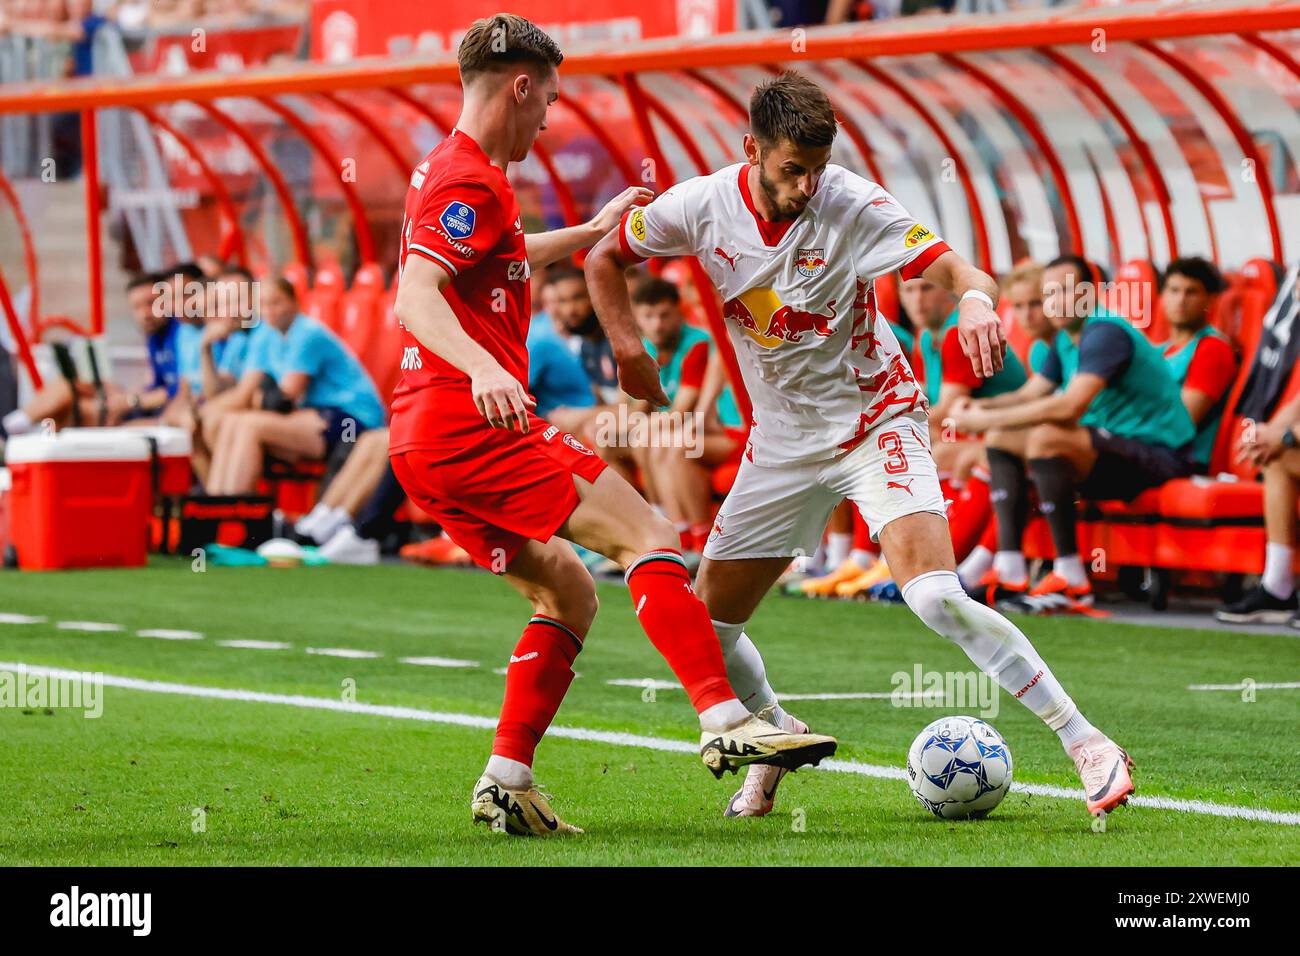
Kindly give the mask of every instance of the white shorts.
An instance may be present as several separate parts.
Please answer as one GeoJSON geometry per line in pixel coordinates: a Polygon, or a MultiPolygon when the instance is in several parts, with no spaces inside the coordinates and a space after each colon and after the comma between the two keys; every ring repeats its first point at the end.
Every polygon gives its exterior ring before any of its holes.
{"type": "Polygon", "coordinates": [[[743,458],[733,486],[722,505],[703,553],[708,559],[719,560],[810,555],[817,549],[833,509],[844,499],[854,501],[867,525],[873,541],[877,541],[881,530],[894,519],[917,513],[947,514],[928,439],[928,423],[925,414],[897,416],[877,426],[851,451],[829,460],[765,467],[743,458]]]}

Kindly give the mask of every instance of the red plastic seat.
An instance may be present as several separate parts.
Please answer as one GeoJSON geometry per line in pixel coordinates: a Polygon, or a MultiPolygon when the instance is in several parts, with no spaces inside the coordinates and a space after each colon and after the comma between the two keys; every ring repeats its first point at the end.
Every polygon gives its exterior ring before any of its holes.
{"type": "Polygon", "coordinates": [[[365,350],[359,354],[374,382],[385,405],[391,401],[392,393],[400,379],[403,348],[402,331],[394,311],[396,292],[395,288],[376,302],[371,334],[365,350]]]}
{"type": "Polygon", "coordinates": [[[310,285],[308,271],[302,263],[292,262],[283,267],[280,271],[280,276],[288,280],[295,290],[300,300],[307,294],[310,285]]]}
{"type": "Polygon", "coordinates": [[[333,330],[338,331],[340,303],[340,295],[336,288],[327,286],[310,289],[300,298],[300,304],[304,313],[311,316],[333,330]]]}
{"type": "Polygon", "coordinates": [[[380,309],[379,296],[371,290],[364,288],[354,288],[340,297],[335,331],[356,357],[363,362],[375,333],[380,309]]]}
{"type": "Polygon", "coordinates": [[[1169,339],[1169,327],[1160,307],[1158,293],[1159,273],[1151,262],[1144,260],[1130,260],[1117,271],[1110,293],[1101,304],[1126,318],[1152,342],[1159,344],[1169,339]]]}
{"type": "Polygon", "coordinates": [[[377,263],[366,263],[360,267],[354,277],[352,285],[352,291],[368,291],[376,295],[381,295],[385,290],[385,279],[383,269],[377,263]]]}

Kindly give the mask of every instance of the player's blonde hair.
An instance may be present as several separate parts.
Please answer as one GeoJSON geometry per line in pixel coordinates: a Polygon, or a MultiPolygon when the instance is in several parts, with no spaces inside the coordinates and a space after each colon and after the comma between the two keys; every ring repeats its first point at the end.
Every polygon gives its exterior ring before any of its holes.
{"type": "Polygon", "coordinates": [[[550,36],[524,17],[506,13],[501,13],[478,20],[469,27],[458,48],[458,62],[463,83],[487,72],[497,72],[523,65],[540,75],[549,68],[558,68],[564,57],[558,45],[550,36]]]}
{"type": "Polygon", "coordinates": [[[1041,290],[1044,267],[1038,262],[1031,260],[1024,260],[1003,276],[1000,283],[1003,294],[1007,294],[1016,285],[1022,283],[1029,283],[1033,288],[1041,290]]]}

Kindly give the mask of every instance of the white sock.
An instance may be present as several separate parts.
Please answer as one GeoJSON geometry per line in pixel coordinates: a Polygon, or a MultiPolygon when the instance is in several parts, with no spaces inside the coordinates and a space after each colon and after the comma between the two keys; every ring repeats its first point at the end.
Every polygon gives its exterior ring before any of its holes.
{"type": "Polygon", "coordinates": [[[1294,549],[1286,545],[1269,542],[1266,546],[1265,566],[1261,581],[1262,586],[1271,594],[1280,600],[1285,600],[1290,597],[1294,590],[1294,574],[1293,569],[1294,549]]]}
{"type": "Polygon", "coordinates": [[[849,556],[852,543],[852,533],[833,532],[828,535],[826,547],[826,566],[831,569],[837,568],[844,563],[849,556]]]}
{"type": "Polygon", "coordinates": [[[1062,576],[1070,587],[1083,587],[1087,585],[1088,579],[1079,554],[1065,556],[1059,556],[1054,561],[1053,567],[1054,571],[1062,576]]]}
{"type": "Polygon", "coordinates": [[[1086,720],[1076,707],[1074,713],[1066,723],[1056,731],[1063,745],[1068,752],[1084,743],[1099,731],[1086,720]]]}
{"type": "Polygon", "coordinates": [[[773,708],[774,720],[779,721],[785,716],[767,679],[763,660],[757,648],[744,632],[744,625],[713,621],[713,625],[719,636],[727,671],[728,679],[741,702],[748,712],[756,714],[766,708],[773,708]]]}
{"type": "Polygon", "coordinates": [[[700,726],[704,732],[719,732],[735,727],[749,719],[752,715],[736,697],[707,708],[699,714],[700,726]]]}
{"type": "Polygon", "coordinates": [[[317,524],[330,513],[332,508],[320,501],[304,516],[295,524],[295,531],[302,535],[311,536],[317,524]]]}
{"type": "Polygon", "coordinates": [[[963,584],[968,587],[977,586],[994,564],[994,554],[987,548],[978,544],[961,563],[957,570],[958,575],[963,584]]]}
{"type": "Polygon", "coordinates": [[[850,556],[854,563],[864,570],[869,570],[876,562],[877,558],[875,554],[865,549],[854,549],[850,552],[850,556]]]}
{"type": "Polygon", "coordinates": [[[508,790],[527,790],[533,787],[533,774],[530,766],[518,761],[498,755],[493,755],[489,757],[485,773],[508,790]]]}
{"type": "Polygon", "coordinates": [[[1027,567],[1023,553],[1019,551],[998,551],[994,556],[993,566],[1000,580],[1005,583],[1017,584],[1026,581],[1028,577],[1027,567]]]}
{"type": "Polygon", "coordinates": [[[6,434],[13,436],[23,434],[31,430],[34,424],[31,418],[21,409],[16,409],[3,417],[3,428],[6,434]]]}
{"type": "Polygon", "coordinates": [[[905,602],[931,630],[959,645],[972,662],[1059,734],[1078,714],[1077,707],[1025,636],[1017,627],[996,611],[972,600],[961,587],[956,574],[948,571],[934,571],[921,574],[909,581],[901,593],[905,602]]]}
{"type": "Polygon", "coordinates": [[[352,522],[351,514],[339,506],[328,511],[326,515],[317,522],[310,534],[317,542],[322,544],[326,542],[342,527],[352,522]]]}

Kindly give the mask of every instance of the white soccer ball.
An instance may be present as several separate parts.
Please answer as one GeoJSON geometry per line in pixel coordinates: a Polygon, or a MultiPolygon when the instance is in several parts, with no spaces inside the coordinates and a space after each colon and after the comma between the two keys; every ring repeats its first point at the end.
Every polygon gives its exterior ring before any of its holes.
{"type": "Polygon", "coordinates": [[[935,815],[947,819],[978,818],[986,816],[1004,797],[1012,782],[1012,757],[1008,746],[996,729],[982,720],[967,716],[950,716],[931,722],[913,741],[908,753],[907,768],[909,784],[918,801],[935,815]]]}

